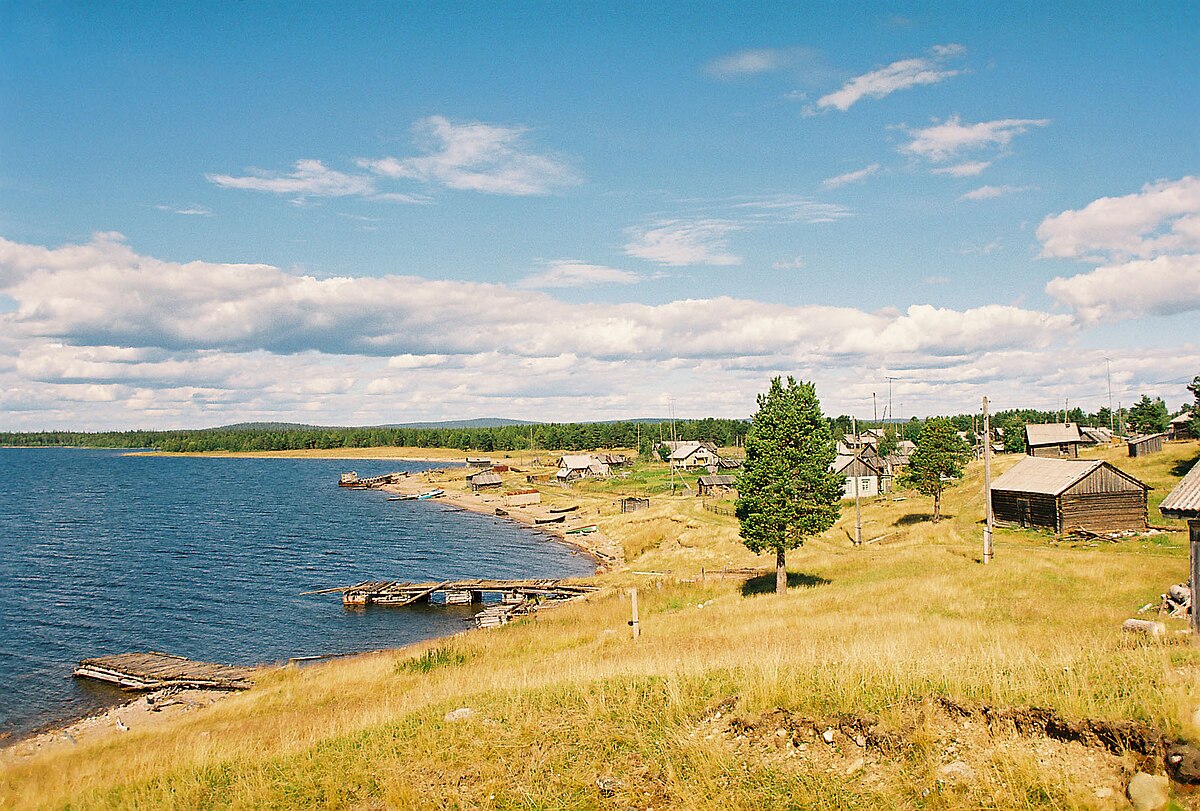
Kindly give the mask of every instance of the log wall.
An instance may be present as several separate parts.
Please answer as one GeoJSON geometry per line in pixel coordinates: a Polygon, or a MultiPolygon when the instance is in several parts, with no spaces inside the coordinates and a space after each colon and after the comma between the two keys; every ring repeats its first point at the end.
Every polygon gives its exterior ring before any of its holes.
{"type": "Polygon", "coordinates": [[[1094,532],[1107,532],[1144,529],[1147,523],[1147,502],[1145,490],[1104,493],[1063,494],[1060,498],[1062,523],[1059,531],[1069,532],[1075,529],[1084,529],[1094,532]]]}
{"type": "Polygon", "coordinates": [[[1034,526],[1047,528],[1058,531],[1059,516],[1055,497],[1050,495],[993,490],[992,497],[994,518],[999,523],[1012,526],[1034,526]]]}

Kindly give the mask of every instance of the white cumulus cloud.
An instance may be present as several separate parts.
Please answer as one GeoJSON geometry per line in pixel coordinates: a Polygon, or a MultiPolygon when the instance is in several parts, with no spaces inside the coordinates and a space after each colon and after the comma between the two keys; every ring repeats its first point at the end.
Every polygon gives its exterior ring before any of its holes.
{"type": "Polygon", "coordinates": [[[925,128],[910,131],[912,141],[900,147],[901,152],[939,163],[954,159],[965,152],[1002,149],[1008,146],[1014,138],[1036,127],[1044,127],[1050,123],[1050,119],[1002,119],[972,123],[964,123],[959,116],[952,116],[946,120],[925,128]]]}

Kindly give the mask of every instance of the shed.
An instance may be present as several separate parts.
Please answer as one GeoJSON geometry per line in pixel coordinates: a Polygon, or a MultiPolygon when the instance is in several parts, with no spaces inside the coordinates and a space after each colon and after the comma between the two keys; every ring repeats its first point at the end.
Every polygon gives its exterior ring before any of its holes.
{"type": "Polygon", "coordinates": [[[478,492],[479,490],[498,487],[502,486],[502,479],[500,475],[489,470],[468,476],[467,479],[471,486],[473,491],[478,492]]]}
{"type": "Polygon", "coordinates": [[[1127,440],[1129,457],[1136,457],[1145,456],[1162,450],[1165,434],[1159,433],[1150,435],[1138,437],[1132,437],[1127,440]]]}
{"type": "Polygon", "coordinates": [[[702,475],[697,479],[698,489],[698,495],[704,496],[733,489],[736,485],[736,481],[734,476],[726,475],[702,475]]]}
{"type": "Polygon", "coordinates": [[[1111,443],[1112,439],[1112,432],[1107,428],[1082,426],[1079,430],[1084,443],[1090,445],[1106,445],[1111,443]]]}
{"type": "Polygon", "coordinates": [[[1104,461],[1027,457],[992,483],[991,491],[994,517],[997,522],[1011,526],[1049,528],[1060,534],[1080,529],[1098,533],[1143,528],[1147,525],[1147,485],[1104,461]]]}
{"type": "Polygon", "coordinates": [[[1200,518],[1200,462],[1193,464],[1190,470],[1170,492],[1160,505],[1160,511],[1165,517],[1179,519],[1195,519],[1200,518]]]}
{"type": "Polygon", "coordinates": [[[648,508],[650,504],[649,498],[627,497],[620,500],[621,513],[628,513],[648,508]]]}
{"type": "Polygon", "coordinates": [[[1170,420],[1168,431],[1168,439],[1177,440],[1193,438],[1195,432],[1193,429],[1193,417],[1186,411],[1170,420]]]}
{"type": "Polygon", "coordinates": [[[1054,423],[1050,424],[1026,424],[1025,429],[1027,454],[1036,457],[1061,458],[1078,458],[1078,447],[1084,442],[1076,423],[1054,423]]]}

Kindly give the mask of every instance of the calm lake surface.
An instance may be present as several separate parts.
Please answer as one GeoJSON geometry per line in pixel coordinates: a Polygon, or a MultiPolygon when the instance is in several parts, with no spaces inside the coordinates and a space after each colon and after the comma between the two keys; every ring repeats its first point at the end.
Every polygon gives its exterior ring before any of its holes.
{"type": "Polygon", "coordinates": [[[338,474],[352,467],[364,476],[430,467],[419,463],[355,460],[169,458],[125,455],[116,451],[60,449],[0,449],[0,732],[20,734],[56,720],[78,716],[128,697],[117,689],[70,678],[72,667],[83,657],[154,649],[203,660],[247,664],[392,647],[464,630],[474,611],[469,606],[344,610],[339,595],[301,596],[299,592],[371,579],[435,580],[482,577],[561,577],[590,575],[595,569],[591,559],[542,534],[493,517],[451,510],[433,502],[387,502],[385,492],[337,488],[338,474]]]}

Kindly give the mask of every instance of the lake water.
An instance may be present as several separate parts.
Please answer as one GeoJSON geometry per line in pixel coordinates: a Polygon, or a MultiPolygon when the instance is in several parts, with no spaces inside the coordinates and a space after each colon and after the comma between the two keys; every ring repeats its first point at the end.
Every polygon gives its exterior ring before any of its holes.
{"type": "Polygon", "coordinates": [[[469,607],[435,607],[343,609],[339,595],[299,596],[302,591],[377,579],[428,581],[481,577],[562,577],[590,575],[595,569],[591,559],[540,533],[489,516],[451,510],[435,502],[388,502],[384,492],[337,488],[338,474],[352,467],[363,476],[429,467],[418,463],[354,460],[165,458],[96,450],[0,449],[0,732],[18,734],[122,700],[122,691],[69,676],[76,661],[92,656],[150,649],[202,660],[248,664],[393,647],[463,630],[474,611],[469,607]]]}

